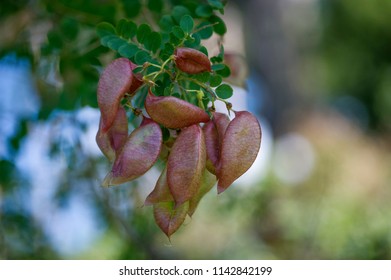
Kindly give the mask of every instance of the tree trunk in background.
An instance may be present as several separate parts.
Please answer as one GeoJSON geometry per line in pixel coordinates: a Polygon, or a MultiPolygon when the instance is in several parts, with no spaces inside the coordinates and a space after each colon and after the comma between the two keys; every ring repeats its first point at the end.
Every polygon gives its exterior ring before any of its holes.
{"type": "Polygon", "coordinates": [[[251,76],[254,82],[261,83],[265,91],[264,96],[262,96],[262,108],[260,113],[265,116],[269,120],[276,135],[282,133],[289,125],[291,118],[292,110],[298,109],[300,103],[296,81],[297,79],[296,47],[286,34],[288,30],[284,25],[282,12],[284,1],[280,0],[257,0],[243,1],[235,0],[236,4],[241,10],[243,15],[247,57],[251,76]]]}

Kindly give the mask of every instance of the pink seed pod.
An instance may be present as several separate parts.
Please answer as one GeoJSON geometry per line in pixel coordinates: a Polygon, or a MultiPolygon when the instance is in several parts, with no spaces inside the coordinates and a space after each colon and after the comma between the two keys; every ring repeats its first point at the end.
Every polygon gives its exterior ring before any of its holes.
{"type": "Polygon", "coordinates": [[[103,132],[103,128],[102,117],[100,120],[99,129],[96,136],[96,141],[98,146],[106,157],[112,162],[115,160],[116,156],[119,152],[126,141],[128,134],[128,122],[125,109],[120,107],[117,113],[113,123],[111,127],[105,132],[103,132]]]}
{"type": "Polygon", "coordinates": [[[197,192],[200,186],[202,174],[205,168],[206,156],[204,135],[201,129],[198,125],[193,125],[182,130],[175,142],[170,153],[167,164],[167,179],[170,191],[175,201],[177,207],[192,198],[197,192]]]}
{"type": "Polygon", "coordinates": [[[164,202],[173,202],[174,200],[170,192],[167,181],[167,168],[165,167],[160,176],[156,184],[154,189],[147,197],[144,204],[146,206],[153,205],[157,203],[164,202]]]}
{"type": "Polygon", "coordinates": [[[110,63],[104,70],[99,80],[97,94],[98,103],[102,117],[102,131],[105,132],[110,128],[116,116],[122,98],[124,97],[125,93],[132,93],[143,83],[133,74],[132,70],[137,66],[129,60],[125,58],[118,58],[110,63]]]}
{"type": "Polygon", "coordinates": [[[189,202],[184,203],[180,206],[176,206],[174,202],[161,202],[153,205],[153,210],[155,221],[162,231],[166,234],[168,238],[174,233],[178,230],[185,220],[189,207],[189,202]]]}
{"type": "Polygon", "coordinates": [[[213,174],[216,174],[216,167],[218,164],[220,156],[219,149],[220,151],[219,144],[219,139],[217,130],[213,120],[211,120],[205,124],[202,129],[205,137],[206,151],[207,157],[206,162],[206,166],[207,170],[213,174]]]}
{"type": "Polygon", "coordinates": [[[213,120],[217,129],[218,134],[220,141],[220,146],[225,133],[225,132],[230,122],[228,115],[222,113],[216,112],[213,115],[213,120]]]}
{"type": "Polygon", "coordinates": [[[195,195],[189,200],[189,207],[188,214],[191,218],[194,213],[199,203],[205,194],[209,192],[213,187],[217,181],[216,177],[207,170],[205,169],[203,173],[203,175],[201,179],[201,184],[199,189],[195,195]]]}
{"type": "Polygon", "coordinates": [[[226,114],[215,112],[213,115],[213,119],[211,120],[203,126],[203,130],[205,137],[206,148],[207,156],[206,167],[212,174],[216,174],[216,168],[219,164],[222,141],[225,131],[228,126],[230,122],[229,118],[226,114]]]}
{"type": "Polygon", "coordinates": [[[217,170],[218,184],[218,193],[220,193],[227,189],[232,183],[249,169],[255,160],[259,151],[261,142],[261,129],[258,121],[254,115],[246,111],[235,112],[235,117],[228,126],[225,132],[222,143],[220,163],[217,170]]]}
{"type": "Polygon", "coordinates": [[[176,49],[174,53],[175,57],[175,63],[178,68],[182,71],[189,74],[196,74],[208,71],[211,72],[211,65],[209,60],[207,56],[203,53],[197,50],[191,48],[181,47],[176,49]]]}
{"type": "Polygon", "coordinates": [[[124,183],[130,181],[139,177],[148,171],[155,163],[160,153],[162,144],[162,132],[160,126],[149,118],[144,117],[143,121],[139,127],[132,132],[127,139],[122,149],[116,159],[111,170],[105,178],[102,185],[105,187],[124,183]]]}
{"type": "Polygon", "coordinates": [[[154,96],[150,90],[145,101],[145,108],[151,118],[158,123],[159,123],[168,128],[176,129],[186,127],[191,125],[209,121],[209,115],[202,109],[192,104],[178,98],[171,96],[154,96]]]}

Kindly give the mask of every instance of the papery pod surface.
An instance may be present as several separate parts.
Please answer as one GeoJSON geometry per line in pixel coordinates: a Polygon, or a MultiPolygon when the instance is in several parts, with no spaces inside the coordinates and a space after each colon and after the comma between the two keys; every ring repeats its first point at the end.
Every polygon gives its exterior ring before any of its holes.
{"type": "Polygon", "coordinates": [[[110,128],[115,118],[120,105],[121,100],[127,92],[131,93],[137,89],[142,83],[134,76],[132,70],[137,66],[129,60],[125,58],[118,58],[110,63],[104,70],[99,79],[97,94],[98,103],[102,117],[102,131],[105,132],[110,128]]]}
{"type": "Polygon", "coordinates": [[[184,203],[177,207],[174,202],[161,202],[153,205],[153,211],[155,220],[157,224],[164,233],[169,237],[178,230],[185,220],[189,207],[189,202],[184,203]]]}
{"type": "Polygon", "coordinates": [[[218,193],[222,192],[229,187],[232,183],[249,169],[255,160],[259,151],[261,142],[261,129],[258,121],[254,115],[246,111],[235,112],[235,117],[228,126],[225,132],[222,144],[220,163],[217,171],[218,183],[218,193]]]}
{"type": "Polygon", "coordinates": [[[215,176],[206,169],[205,169],[203,173],[203,175],[201,179],[201,184],[199,189],[195,195],[190,199],[189,204],[189,208],[188,212],[189,216],[193,215],[200,201],[203,197],[206,194],[211,190],[217,181],[216,176],[215,176]]]}
{"type": "Polygon", "coordinates": [[[116,115],[116,117],[111,127],[104,133],[103,128],[102,117],[100,120],[99,129],[96,136],[96,141],[98,146],[106,157],[112,162],[115,160],[116,156],[119,152],[126,141],[128,134],[128,122],[125,109],[120,107],[116,115]]]}
{"type": "Polygon", "coordinates": [[[182,130],[176,140],[173,146],[167,162],[167,179],[171,194],[172,194],[177,205],[180,205],[194,196],[197,192],[200,186],[202,174],[205,168],[206,156],[204,135],[201,129],[198,125],[193,125],[182,130]]]}
{"type": "Polygon", "coordinates": [[[147,172],[157,160],[161,150],[162,142],[162,132],[160,126],[155,122],[148,118],[144,117],[143,121],[139,127],[132,132],[127,139],[121,151],[114,162],[112,169],[107,175],[103,182],[103,186],[118,185],[133,180],[147,172]]]}
{"type": "Polygon", "coordinates": [[[213,120],[217,129],[218,134],[219,138],[220,145],[222,144],[222,140],[224,136],[226,130],[230,122],[230,121],[229,117],[225,114],[217,112],[216,111],[213,115],[213,120]]]}
{"type": "Polygon", "coordinates": [[[167,168],[165,167],[160,176],[153,190],[147,197],[144,204],[145,205],[147,206],[162,202],[173,202],[174,200],[173,196],[171,195],[167,180],[167,168]]]}
{"type": "Polygon", "coordinates": [[[175,57],[175,63],[178,68],[182,71],[189,74],[196,74],[208,71],[209,73],[211,70],[211,66],[210,61],[206,55],[200,51],[190,48],[182,47],[176,49],[174,53],[175,57]]]}
{"type": "Polygon", "coordinates": [[[217,129],[213,120],[211,120],[205,124],[202,129],[205,137],[206,151],[207,156],[206,163],[206,167],[211,173],[216,174],[216,167],[218,164],[220,155],[219,154],[219,139],[217,129]]]}
{"type": "Polygon", "coordinates": [[[155,121],[159,123],[168,128],[181,128],[186,127],[191,125],[209,121],[209,115],[202,109],[190,103],[178,98],[171,96],[154,96],[150,90],[145,101],[145,108],[151,118],[155,121]]]}
{"type": "Polygon", "coordinates": [[[225,131],[228,126],[230,122],[229,118],[226,114],[215,112],[213,115],[213,119],[211,120],[203,126],[203,129],[205,137],[207,157],[206,167],[212,174],[216,174],[216,168],[219,164],[222,141],[225,131]]]}

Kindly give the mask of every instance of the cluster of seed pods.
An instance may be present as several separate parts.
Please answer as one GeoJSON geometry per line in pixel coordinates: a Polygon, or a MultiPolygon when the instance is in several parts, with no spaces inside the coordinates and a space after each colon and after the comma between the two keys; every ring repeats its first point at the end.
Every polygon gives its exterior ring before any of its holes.
{"type": "MultiPolygon", "coordinates": [[[[100,78],[98,86],[98,103],[101,113],[101,118],[96,140],[98,145],[104,154],[112,163],[112,168],[103,181],[103,186],[118,185],[135,179],[143,175],[155,164],[159,157],[164,158],[165,166],[153,190],[146,199],[145,205],[152,205],[156,223],[169,238],[181,226],[187,215],[192,216],[203,196],[212,189],[217,181],[217,190],[219,194],[227,189],[232,183],[249,169],[255,160],[259,150],[261,141],[261,128],[256,118],[248,111],[234,111],[235,117],[231,120],[226,114],[215,112],[208,113],[203,109],[173,96],[155,96],[150,88],[144,104],[148,117],[143,115],[141,125],[129,134],[126,112],[120,103],[124,96],[134,94],[142,84],[142,79],[134,74],[133,69],[137,66],[125,58],[118,58],[106,67],[100,78]],[[161,126],[171,130],[175,136],[164,144],[161,126]],[[160,156],[168,151],[168,156],[160,156]]],[[[210,71],[210,62],[206,55],[193,49],[180,48],[175,51],[175,66],[182,71],[191,74],[210,71]]]]}

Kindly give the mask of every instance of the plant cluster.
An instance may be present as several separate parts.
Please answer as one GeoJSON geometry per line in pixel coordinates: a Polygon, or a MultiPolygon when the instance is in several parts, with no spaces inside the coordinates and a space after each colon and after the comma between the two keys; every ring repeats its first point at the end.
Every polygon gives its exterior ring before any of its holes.
{"type": "Polygon", "coordinates": [[[115,27],[105,21],[98,25],[98,33],[101,39],[101,44],[117,52],[120,57],[111,62],[104,70],[100,77],[97,91],[98,103],[101,113],[100,125],[96,138],[99,147],[109,160],[113,163],[112,168],[103,181],[103,186],[118,185],[135,179],[143,175],[159,160],[163,163],[164,167],[154,189],[144,203],[153,206],[155,221],[169,238],[181,225],[187,215],[193,215],[200,200],[217,183],[218,194],[222,192],[250,168],[257,156],[261,140],[261,128],[256,118],[250,112],[233,110],[233,105],[226,100],[233,95],[232,87],[222,81],[230,75],[230,69],[224,62],[224,47],[219,39],[219,53],[210,57],[206,48],[202,45],[202,41],[211,37],[214,33],[222,37],[226,31],[225,22],[216,14],[224,12],[224,2],[219,0],[209,0],[200,5],[195,5],[190,2],[186,5],[175,5],[170,8],[171,13],[159,16],[164,9],[164,2],[149,0],[148,6],[158,20],[158,24],[150,23],[139,24],[127,19],[121,19],[115,27]],[[127,122],[137,116],[142,119],[140,125],[129,134],[127,122]],[[225,102],[228,115],[215,111],[215,102],[225,102]],[[235,116],[231,121],[229,114],[234,111],[235,116]]]}

